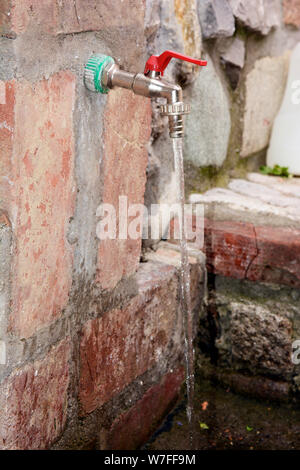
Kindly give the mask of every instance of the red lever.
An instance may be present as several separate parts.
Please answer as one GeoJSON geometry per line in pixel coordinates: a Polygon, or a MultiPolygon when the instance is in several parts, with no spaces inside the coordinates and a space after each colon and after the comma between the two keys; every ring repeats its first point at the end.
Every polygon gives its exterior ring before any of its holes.
{"type": "Polygon", "coordinates": [[[163,77],[164,70],[167,66],[172,58],[174,58],[193,63],[199,66],[206,66],[208,61],[202,60],[198,60],[188,56],[183,55],[173,51],[167,50],[159,56],[152,55],[147,61],[145,67],[144,74],[148,74],[148,71],[153,71],[160,72],[163,77]]]}

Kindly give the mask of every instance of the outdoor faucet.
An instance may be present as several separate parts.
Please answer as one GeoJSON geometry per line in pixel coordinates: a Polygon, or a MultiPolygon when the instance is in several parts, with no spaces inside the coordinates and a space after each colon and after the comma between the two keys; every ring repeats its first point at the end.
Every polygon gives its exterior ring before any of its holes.
{"type": "Polygon", "coordinates": [[[174,84],[161,78],[165,69],[172,58],[183,60],[201,66],[207,65],[207,61],[199,60],[168,50],[158,56],[152,55],[147,61],[145,66],[144,73],[132,73],[121,70],[112,57],[99,54],[93,55],[86,64],[84,74],[84,82],[86,87],[93,92],[108,93],[109,89],[116,87],[131,89],[135,94],[152,98],[166,98],[166,104],[160,106],[161,115],[169,116],[169,132],[171,138],[179,138],[183,137],[183,115],[190,113],[190,106],[183,103],[182,90],[178,84],[174,84]]]}

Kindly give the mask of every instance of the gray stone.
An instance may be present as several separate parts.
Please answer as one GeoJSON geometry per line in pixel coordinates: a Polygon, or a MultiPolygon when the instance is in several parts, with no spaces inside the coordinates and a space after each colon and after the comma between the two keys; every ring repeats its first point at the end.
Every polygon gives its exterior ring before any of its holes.
{"type": "Polygon", "coordinates": [[[221,0],[198,0],[198,13],[202,31],[203,37],[205,39],[210,39],[220,37],[230,37],[234,34],[235,28],[235,22],[233,14],[231,9],[227,1],[221,0]]]}
{"type": "Polygon", "coordinates": [[[186,117],[185,159],[197,167],[212,165],[221,166],[226,158],[231,125],[231,121],[228,101],[220,79],[217,74],[211,58],[207,55],[208,65],[202,68],[197,78],[191,88],[189,94],[185,100],[191,104],[191,113],[186,117]]]}
{"type": "Polygon", "coordinates": [[[6,343],[8,318],[10,305],[10,273],[12,234],[11,227],[8,220],[4,214],[0,214],[0,377],[5,372],[7,357],[6,358],[7,347],[6,343]]]}
{"type": "MultiPolygon", "coordinates": [[[[156,124],[155,128],[159,132],[153,142],[149,147],[148,152],[149,158],[148,162],[146,188],[145,193],[145,204],[148,209],[148,238],[143,240],[143,246],[148,247],[153,246],[159,242],[168,228],[168,222],[162,218],[163,204],[171,205],[177,202],[177,188],[175,176],[172,148],[172,144],[169,135],[167,118],[157,117],[154,121],[156,124]],[[154,232],[149,231],[157,228],[158,237],[154,237],[154,232]],[[153,208],[153,204],[157,204],[157,212],[153,208]],[[156,222],[160,220],[158,227],[156,222]]],[[[154,114],[158,113],[158,105],[153,105],[154,114]]]]}
{"type": "Polygon", "coordinates": [[[250,194],[257,200],[280,207],[287,209],[292,214],[294,213],[300,217],[300,211],[299,198],[291,197],[284,195],[279,191],[269,186],[240,179],[235,179],[229,182],[228,188],[236,192],[246,196],[250,194]]]}
{"type": "Polygon", "coordinates": [[[280,0],[229,0],[229,3],[232,9],[234,16],[244,25],[255,31],[257,31],[264,35],[267,35],[273,27],[279,27],[281,20],[281,7],[280,0]]]}
{"type": "Polygon", "coordinates": [[[236,37],[227,41],[227,46],[224,51],[224,52],[221,53],[221,58],[223,62],[239,67],[241,70],[244,66],[245,60],[245,44],[243,40],[238,37],[236,37]]]}
{"type": "Polygon", "coordinates": [[[284,315],[279,315],[274,313],[264,306],[257,303],[242,301],[233,301],[226,296],[217,295],[217,309],[219,316],[221,335],[216,341],[216,346],[218,350],[220,362],[235,369],[247,369],[254,373],[272,374],[272,376],[285,377],[289,377],[293,369],[293,365],[290,358],[292,339],[292,321],[284,315]]]}
{"type": "Polygon", "coordinates": [[[284,55],[277,57],[265,57],[256,61],[253,68],[246,78],[246,92],[244,118],[244,123],[241,156],[246,157],[266,148],[269,142],[273,123],[280,106],[284,92],[287,78],[289,62],[289,52],[284,55]]]}
{"type": "Polygon", "coordinates": [[[204,194],[192,194],[188,200],[192,203],[197,203],[204,204],[206,216],[218,220],[230,220],[238,222],[252,223],[256,225],[268,225],[276,227],[284,226],[292,228],[299,228],[300,220],[299,212],[293,207],[289,208],[290,207],[275,206],[275,200],[273,205],[258,199],[254,192],[244,195],[226,188],[215,188],[208,191],[204,194]]]}
{"type": "MultiPolygon", "coordinates": [[[[196,9],[196,0],[190,0],[183,5],[179,2],[174,2],[164,1],[160,2],[160,26],[159,33],[152,45],[153,49],[152,53],[158,54],[167,49],[173,50],[197,58],[201,57],[202,39],[201,29],[196,9]]],[[[171,60],[166,70],[165,76],[174,80],[179,73],[185,82],[191,82],[197,73],[197,68],[186,62],[171,60]]]]}
{"type": "Polygon", "coordinates": [[[145,33],[148,43],[152,42],[160,26],[160,17],[159,13],[160,9],[160,1],[158,0],[148,0],[146,1],[145,10],[145,17],[144,21],[145,33]]]}
{"type": "Polygon", "coordinates": [[[220,55],[221,62],[224,67],[225,71],[230,83],[232,89],[236,89],[240,79],[241,70],[244,66],[245,60],[245,44],[243,40],[238,37],[234,37],[224,41],[222,41],[223,49],[220,55]]]}
{"type": "Polygon", "coordinates": [[[300,182],[298,178],[290,178],[273,176],[269,175],[265,175],[260,173],[247,173],[247,179],[252,182],[265,185],[274,189],[285,195],[300,198],[300,182]]]}

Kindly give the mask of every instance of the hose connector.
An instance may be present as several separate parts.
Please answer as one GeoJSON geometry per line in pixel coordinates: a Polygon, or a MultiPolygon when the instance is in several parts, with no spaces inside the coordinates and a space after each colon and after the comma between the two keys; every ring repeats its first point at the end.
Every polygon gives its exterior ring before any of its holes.
{"type": "Polygon", "coordinates": [[[184,129],[183,116],[190,113],[190,105],[186,104],[182,102],[177,102],[175,103],[161,105],[160,109],[161,115],[169,117],[169,134],[171,138],[182,138],[184,135],[184,129]]]}

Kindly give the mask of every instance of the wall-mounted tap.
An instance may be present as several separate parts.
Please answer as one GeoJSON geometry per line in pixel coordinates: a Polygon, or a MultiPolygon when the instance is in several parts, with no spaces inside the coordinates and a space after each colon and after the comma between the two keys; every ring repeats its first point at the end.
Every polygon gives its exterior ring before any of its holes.
{"type": "Polygon", "coordinates": [[[99,54],[93,55],[86,64],[84,74],[84,82],[86,87],[91,91],[103,93],[107,93],[110,88],[119,87],[130,89],[136,94],[147,97],[162,98],[166,98],[166,104],[161,106],[161,111],[162,115],[167,115],[169,119],[169,129],[171,138],[176,138],[183,137],[183,115],[188,114],[190,110],[190,106],[182,102],[182,90],[180,86],[172,83],[161,78],[165,69],[172,58],[175,58],[193,63],[199,66],[203,66],[208,65],[206,61],[194,59],[172,51],[167,50],[159,56],[152,55],[146,62],[144,73],[132,73],[121,70],[112,57],[99,54]]]}

